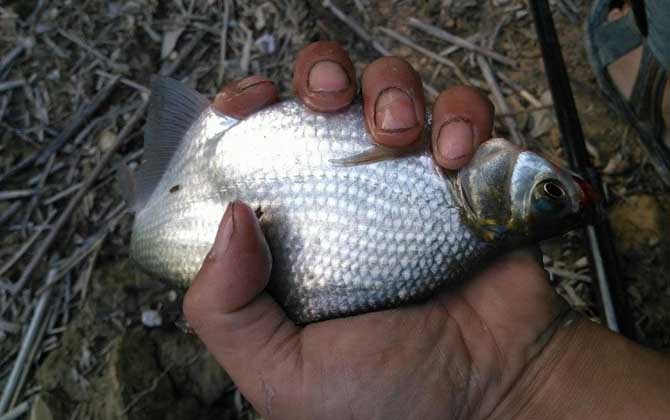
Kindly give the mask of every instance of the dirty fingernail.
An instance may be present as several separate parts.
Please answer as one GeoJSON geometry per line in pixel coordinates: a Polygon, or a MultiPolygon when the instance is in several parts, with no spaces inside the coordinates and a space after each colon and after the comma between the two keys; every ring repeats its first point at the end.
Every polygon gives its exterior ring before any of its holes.
{"type": "Polygon", "coordinates": [[[337,63],[333,61],[321,61],[314,65],[309,72],[308,79],[308,86],[311,91],[318,92],[338,92],[347,89],[350,83],[348,76],[342,67],[337,63]]]}
{"type": "Polygon", "coordinates": [[[235,202],[233,202],[228,204],[220,225],[219,229],[216,235],[215,240],[209,255],[209,258],[216,258],[220,257],[224,254],[228,247],[234,231],[234,226],[235,222],[234,217],[234,212],[235,202]]]}
{"type": "Polygon", "coordinates": [[[215,107],[219,105],[222,105],[228,102],[237,100],[243,93],[249,94],[266,93],[271,96],[274,86],[271,80],[261,76],[251,76],[236,83],[232,89],[228,88],[217,94],[214,100],[215,107]]]}
{"type": "Polygon", "coordinates": [[[472,154],[474,150],[474,134],[471,124],[463,120],[458,119],[444,124],[440,129],[437,140],[437,150],[443,159],[448,160],[456,160],[464,158],[472,154]]]}
{"type": "Polygon", "coordinates": [[[237,83],[237,87],[239,91],[243,91],[257,85],[267,83],[272,83],[272,81],[262,76],[251,76],[242,80],[237,83]]]}
{"type": "Polygon", "coordinates": [[[418,125],[418,122],[413,101],[406,93],[397,88],[389,88],[381,93],[376,102],[375,107],[375,123],[377,128],[386,131],[401,131],[409,129],[418,125]]]}

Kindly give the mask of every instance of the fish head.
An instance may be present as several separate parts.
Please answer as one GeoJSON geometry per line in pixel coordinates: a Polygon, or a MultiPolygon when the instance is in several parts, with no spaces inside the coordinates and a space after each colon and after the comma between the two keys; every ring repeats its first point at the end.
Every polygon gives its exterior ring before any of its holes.
{"type": "Polygon", "coordinates": [[[492,139],[481,145],[468,166],[461,170],[458,176],[458,183],[468,222],[487,240],[513,239],[525,241],[537,241],[563,233],[578,226],[586,220],[598,199],[597,195],[587,182],[578,176],[531,151],[524,150],[503,139],[492,139]]]}
{"type": "Polygon", "coordinates": [[[577,175],[530,151],[525,151],[519,154],[510,183],[510,187],[512,210],[512,217],[526,227],[525,232],[532,240],[542,240],[568,231],[584,223],[592,213],[595,203],[599,200],[599,196],[591,186],[582,178],[577,175]]]}

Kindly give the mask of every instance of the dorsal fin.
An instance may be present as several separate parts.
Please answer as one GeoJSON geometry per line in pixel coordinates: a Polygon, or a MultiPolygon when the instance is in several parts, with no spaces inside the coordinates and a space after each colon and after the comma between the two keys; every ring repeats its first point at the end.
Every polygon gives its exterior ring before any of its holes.
{"type": "Polygon", "coordinates": [[[157,76],[152,80],[150,102],[144,134],[144,153],[145,161],[140,167],[135,178],[135,196],[132,200],[132,207],[136,210],[142,209],[150,197],[165,172],[173,156],[179,147],[187,132],[209,105],[207,98],[185,85],[175,80],[165,77],[157,76]]]}

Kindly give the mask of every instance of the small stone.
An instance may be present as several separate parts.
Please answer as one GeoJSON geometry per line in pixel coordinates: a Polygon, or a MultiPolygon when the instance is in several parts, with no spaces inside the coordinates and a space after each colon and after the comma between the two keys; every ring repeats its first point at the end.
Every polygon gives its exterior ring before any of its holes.
{"type": "Polygon", "coordinates": [[[56,81],[60,80],[61,76],[60,70],[59,68],[55,68],[49,72],[46,77],[47,79],[52,81],[56,81]]]}
{"type": "Polygon", "coordinates": [[[141,317],[142,324],[149,328],[153,328],[158,327],[162,325],[162,318],[159,312],[151,309],[143,310],[141,317]]]}
{"type": "Polygon", "coordinates": [[[109,130],[104,130],[100,135],[98,142],[98,146],[103,153],[104,153],[112,149],[115,145],[117,136],[109,130]]]}
{"type": "Polygon", "coordinates": [[[174,290],[169,290],[166,297],[169,302],[174,302],[177,300],[178,296],[177,292],[174,290]]]}
{"type": "Polygon", "coordinates": [[[266,55],[273,54],[276,50],[276,41],[274,36],[270,34],[264,34],[255,41],[256,46],[262,53],[266,55]]]}

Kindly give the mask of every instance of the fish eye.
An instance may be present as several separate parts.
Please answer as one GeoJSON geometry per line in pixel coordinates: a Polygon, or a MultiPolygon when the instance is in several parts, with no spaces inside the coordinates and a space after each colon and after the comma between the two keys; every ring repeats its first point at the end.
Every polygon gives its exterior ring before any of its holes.
{"type": "Polygon", "coordinates": [[[551,180],[545,182],[542,186],[542,194],[552,199],[559,199],[565,196],[566,192],[563,186],[557,181],[551,180]]]}

